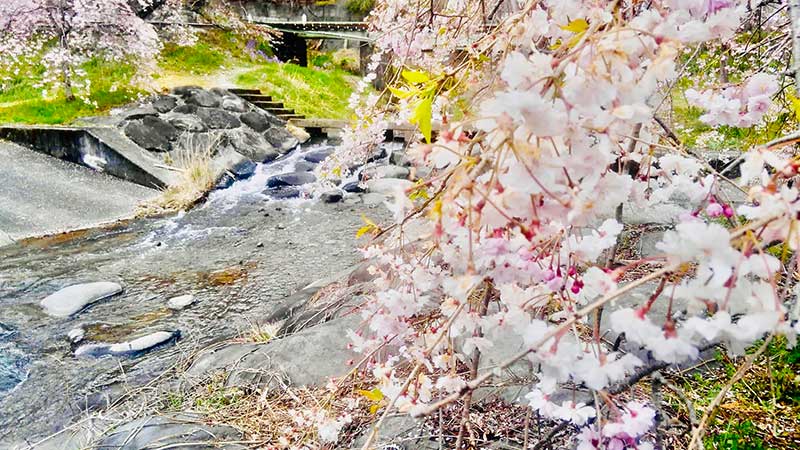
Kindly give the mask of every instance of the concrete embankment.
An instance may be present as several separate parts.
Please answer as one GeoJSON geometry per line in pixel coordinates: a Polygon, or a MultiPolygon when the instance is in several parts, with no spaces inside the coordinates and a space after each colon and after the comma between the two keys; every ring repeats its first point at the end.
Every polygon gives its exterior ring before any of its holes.
{"type": "Polygon", "coordinates": [[[0,141],[0,242],[0,246],[23,238],[94,226],[132,216],[137,204],[158,195],[158,191],[117,178],[10,143],[0,141]]]}

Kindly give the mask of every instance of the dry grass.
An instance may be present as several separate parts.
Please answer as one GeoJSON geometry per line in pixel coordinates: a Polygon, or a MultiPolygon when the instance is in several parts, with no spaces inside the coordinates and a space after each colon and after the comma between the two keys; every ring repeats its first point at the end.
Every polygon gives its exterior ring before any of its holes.
{"type": "Polygon", "coordinates": [[[143,217],[188,210],[202,200],[214,186],[218,175],[212,166],[212,158],[220,141],[220,135],[204,142],[198,139],[187,139],[188,148],[177,153],[177,157],[172,162],[171,169],[181,172],[178,182],[164,189],[159,196],[140,204],[137,209],[137,217],[143,217]]]}

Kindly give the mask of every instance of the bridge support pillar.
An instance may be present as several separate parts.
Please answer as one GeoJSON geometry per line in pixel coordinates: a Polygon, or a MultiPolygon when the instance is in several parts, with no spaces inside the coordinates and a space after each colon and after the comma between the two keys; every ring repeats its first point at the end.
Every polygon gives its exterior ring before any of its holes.
{"type": "MultiPolygon", "coordinates": [[[[367,75],[368,67],[370,63],[374,48],[369,42],[361,42],[359,46],[359,57],[360,71],[362,75],[367,75]]],[[[376,71],[377,78],[373,82],[374,87],[379,90],[383,90],[385,87],[385,82],[384,77],[386,68],[385,55],[384,56],[384,60],[382,60],[376,71]]]]}

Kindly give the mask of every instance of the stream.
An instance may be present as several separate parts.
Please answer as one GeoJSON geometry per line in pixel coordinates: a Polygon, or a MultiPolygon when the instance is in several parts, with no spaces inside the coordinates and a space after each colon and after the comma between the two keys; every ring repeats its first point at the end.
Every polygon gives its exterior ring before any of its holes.
{"type": "Polygon", "coordinates": [[[143,385],[161,374],[178,360],[213,342],[245,335],[270,309],[270,305],[312,282],[340,273],[360,260],[354,233],[362,226],[361,213],[376,219],[387,215],[382,206],[366,206],[352,197],[331,205],[312,199],[275,200],[264,193],[266,181],[272,175],[289,172],[304,154],[327,147],[325,143],[303,146],[273,163],[259,165],[254,176],[212,193],[203,205],[189,212],[165,217],[136,220],[100,228],[35,239],[0,248],[0,448],[12,448],[33,443],[64,428],[86,412],[101,409],[124,388],[143,385]],[[85,331],[84,342],[122,342],[157,331],[181,331],[180,341],[136,357],[76,357],[68,333],[77,327],[85,331]],[[43,298],[70,284],[110,280],[123,285],[124,291],[67,318],[49,317],[38,304],[43,298]],[[167,308],[167,299],[187,294],[193,294],[197,302],[180,311],[167,308]]]}

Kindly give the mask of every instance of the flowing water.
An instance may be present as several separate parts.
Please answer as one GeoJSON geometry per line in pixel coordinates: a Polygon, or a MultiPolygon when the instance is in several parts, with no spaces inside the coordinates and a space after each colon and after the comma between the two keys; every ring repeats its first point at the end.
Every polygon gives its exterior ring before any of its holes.
{"type": "Polygon", "coordinates": [[[26,241],[0,249],[0,449],[33,442],[63,428],[82,414],[101,407],[129,386],[142,385],[162,373],[175,361],[212,342],[242,335],[270,311],[271,304],[313,281],[333,275],[355,264],[359,259],[354,234],[361,225],[361,213],[378,218],[385,214],[382,208],[349,203],[326,204],[310,199],[274,200],[264,193],[266,181],[271,175],[293,171],[294,164],[305,153],[324,147],[324,143],[302,148],[273,163],[258,166],[252,178],[234,183],[230,188],[213,192],[203,207],[175,216],[133,221],[113,226],[26,241]],[[177,343],[134,358],[76,358],[67,332],[78,327],[85,330],[85,342],[119,342],[157,331],[181,330],[182,337],[177,343]],[[45,316],[39,304],[42,298],[68,285],[93,281],[116,281],[125,288],[122,294],[92,305],[69,319],[45,316]],[[168,298],[192,293],[198,301],[184,310],[174,311],[166,307],[168,298]]]}

